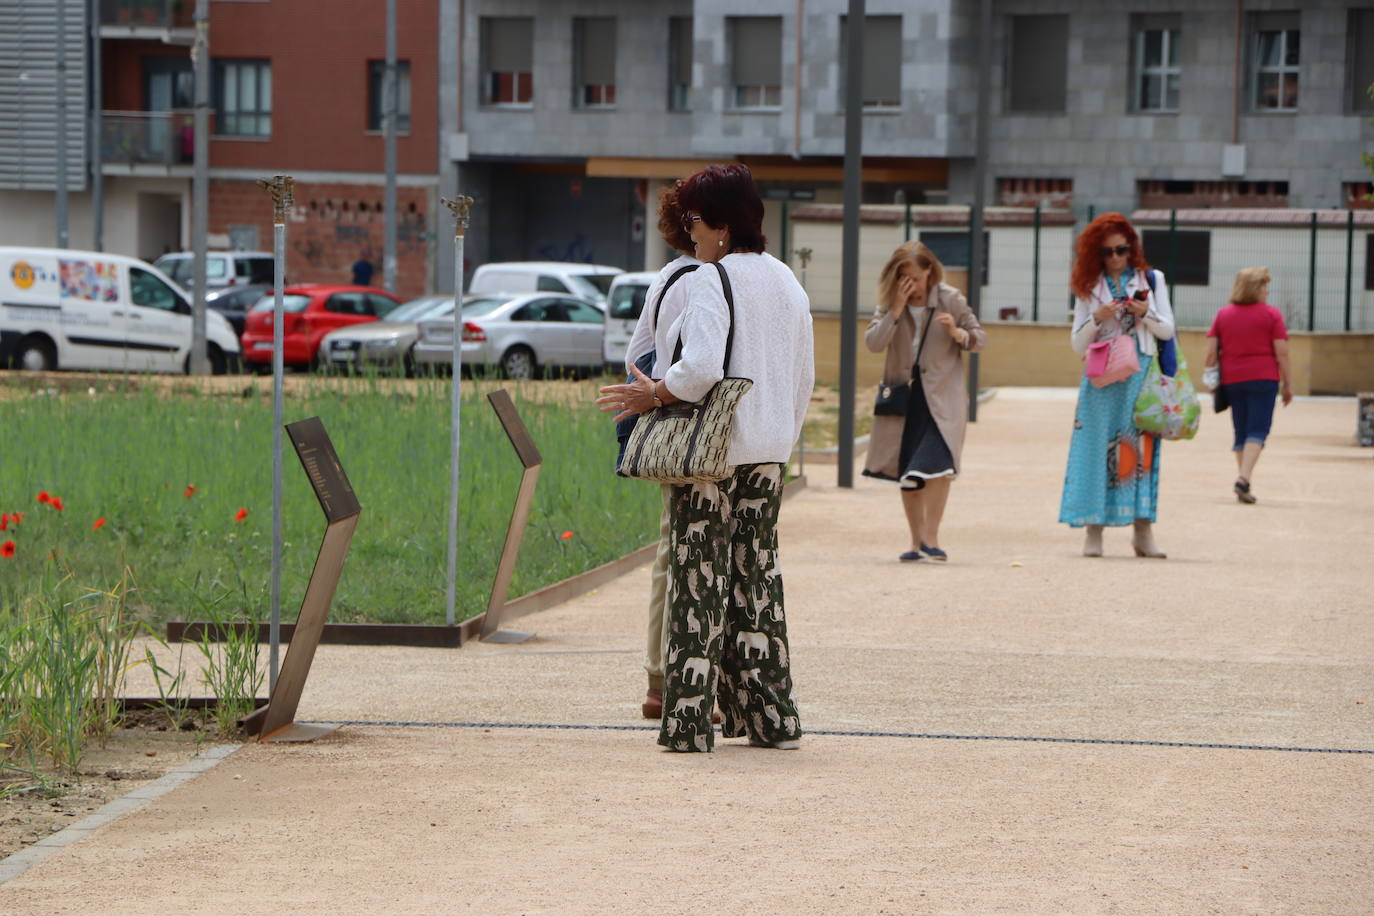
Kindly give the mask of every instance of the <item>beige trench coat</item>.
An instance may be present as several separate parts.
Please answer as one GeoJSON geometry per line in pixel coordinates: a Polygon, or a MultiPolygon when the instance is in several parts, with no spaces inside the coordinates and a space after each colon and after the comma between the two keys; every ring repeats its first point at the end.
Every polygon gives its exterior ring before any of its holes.
{"type": "MultiPolygon", "coordinates": [[[[963,368],[963,349],[941,323],[933,321],[933,314],[926,313],[931,318],[920,357],[920,370],[923,387],[932,416],[954,459],[956,470],[962,466],[961,455],[968,413],[968,398],[963,368]]],[[[887,351],[883,379],[884,384],[910,383],[914,352],[915,320],[910,309],[904,307],[896,314],[880,306],[866,331],[865,344],[871,352],[887,351]]],[[[864,469],[866,475],[895,480],[899,477],[899,455],[905,418],[900,416],[875,416],[864,469]]],[[[950,285],[941,283],[927,304],[953,315],[957,326],[970,333],[969,351],[981,350],[987,344],[987,336],[960,291],[950,285]]]]}

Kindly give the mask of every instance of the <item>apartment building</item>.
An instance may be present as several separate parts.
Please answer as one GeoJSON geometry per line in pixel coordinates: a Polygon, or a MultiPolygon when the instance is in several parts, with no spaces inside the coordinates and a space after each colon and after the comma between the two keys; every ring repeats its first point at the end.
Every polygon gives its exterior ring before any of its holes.
{"type": "MultiPolygon", "coordinates": [[[[790,206],[839,200],[843,146],[846,9],[845,0],[755,0],[747,9],[719,0],[407,0],[399,3],[401,293],[446,288],[451,277],[451,221],[437,200],[460,190],[477,198],[466,249],[469,262],[533,258],[584,260],[636,268],[666,259],[653,227],[653,203],[662,184],[715,160],[749,163],[767,196],[770,248],[789,256],[790,206]]],[[[1345,208],[1363,206],[1370,179],[1360,153],[1373,149],[1374,7],[1372,0],[1243,0],[1209,3],[1145,0],[1114,6],[1080,0],[994,0],[987,201],[1067,210],[1205,207],[1345,208]]],[[[384,4],[377,0],[213,0],[209,41],[214,73],[210,227],[214,243],[258,248],[271,240],[270,206],[253,179],[280,172],[298,178],[287,273],[294,279],[340,279],[360,253],[380,259],[383,149],[379,118],[384,4]]],[[[51,241],[54,169],[33,164],[50,162],[56,82],[36,90],[65,34],[72,245],[90,244],[93,144],[86,144],[83,111],[103,111],[100,150],[106,248],[145,257],[189,245],[190,0],[99,0],[99,80],[89,79],[93,47],[78,0],[0,0],[0,59],[20,62],[0,72],[0,242],[51,241]]],[[[868,0],[862,78],[865,201],[962,204],[972,198],[978,5],[957,0],[868,0]]]]}

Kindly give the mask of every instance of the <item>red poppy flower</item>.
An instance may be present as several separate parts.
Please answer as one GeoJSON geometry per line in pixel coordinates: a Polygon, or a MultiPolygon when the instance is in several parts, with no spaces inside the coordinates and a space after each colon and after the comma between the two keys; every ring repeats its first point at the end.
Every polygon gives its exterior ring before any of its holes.
{"type": "Polygon", "coordinates": [[[243,522],[246,518],[248,514],[248,510],[245,508],[241,508],[234,514],[234,520],[237,522],[243,522]]]}
{"type": "Polygon", "coordinates": [[[0,515],[0,531],[3,531],[7,529],[9,521],[9,514],[0,515]]]}
{"type": "Polygon", "coordinates": [[[47,503],[51,501],[51,497],[46,490],[38,492],[36,499],[38,503],[47,503]]]}
{"type": "Polygon", "coordinates": [[[10,513],[10,518],[15,525],[22,523],[23,519],[23,513],[20,512],[10,513]]]}
{"type": "Polygon", "coordinates": [[[2,544],[0,544],[0,557],[10,558],[14,556],[16,547],[15,542],[11,540],[7,540],[2,544]]]}
{"type": "Polygon", "coordinates": [[[53,509],[60,511],[64,509],[64,506],[60,498],[56,497],[52,497],[49,502],[53,509]]]}
{"type": "Polygon", "coordinates": [[[566,540],[573,538],[573,532],[570,530],[563,532],[560,537],[561,539],[566,540]]]}
{"type": "Polygon", "coordinates": [[[196,488],[192,485],[188,484],[184,492],[184,496],[187,498],[191,498],[196,492],[196,488]]]}
{"type": "Polygon", "coordinates": [[[93,531],[98,529],[106,523],[106,519],[102,517],[96,520],[93,525],[92,528],[93,531]]]}

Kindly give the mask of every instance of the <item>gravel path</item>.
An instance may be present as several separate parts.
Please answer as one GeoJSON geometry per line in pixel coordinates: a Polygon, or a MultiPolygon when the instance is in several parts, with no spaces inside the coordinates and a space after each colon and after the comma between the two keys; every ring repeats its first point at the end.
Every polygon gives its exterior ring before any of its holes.
{"type": "Polygon", "coordinates": [[[1353,447],[1354,400],[1300,400],[1279,415],[1255,481],[1256,507],[1235,503],[1228,418],[1207,416],[1198,440],[1164,447],[1160,539],[1169,561],[1134,559],[1123,530],[1109,531],[1103,560],[1080,558],[1078,534],[1054,523],[1074,402],[1067,392],[1005,390],[982,408],[946,518],[947,566],[896,563],[905,531],[895,489],[862,479],[852,491],[833,487],[833,468],[811,467],[811,487],[784,506],[781,539],[797,694],[808,736],[799,752],[763,751],[725,740],[711,756],[661,754],[637,711],[644,687],[639,657],[647,568],[515,625],[538,634],[522,646],[471,645],[455,651],[323,646],[318,652],[299,718],[352,722],[314,745],[248,745],[208,772],[0,886],[0,913],[299,911],[531,913],[1366,912],[1374,895],[1374,752],[1374,730],[1374,642],[1368,625],[1374,584],[1374,452],[1353,447]]]}

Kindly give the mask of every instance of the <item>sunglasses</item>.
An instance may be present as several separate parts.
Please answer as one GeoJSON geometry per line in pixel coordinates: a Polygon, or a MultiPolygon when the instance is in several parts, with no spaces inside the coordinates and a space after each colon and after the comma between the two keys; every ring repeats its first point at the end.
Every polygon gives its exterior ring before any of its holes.
{"type": "Polygon", "coordinates": [[[685,215],[683,222],[683,227],[690,235],[695,223],[701,221],[702,217],[698,215],[685,215]]]}
{"type": "Polygon", "coordinates": [[[1131,251],[1130,245],[1119,245],[1114,248],[1110,247],[1102,247],[1099,252],[1101,257],[1105,259],[1112,256],[1127,256],[1131,251]]]}

